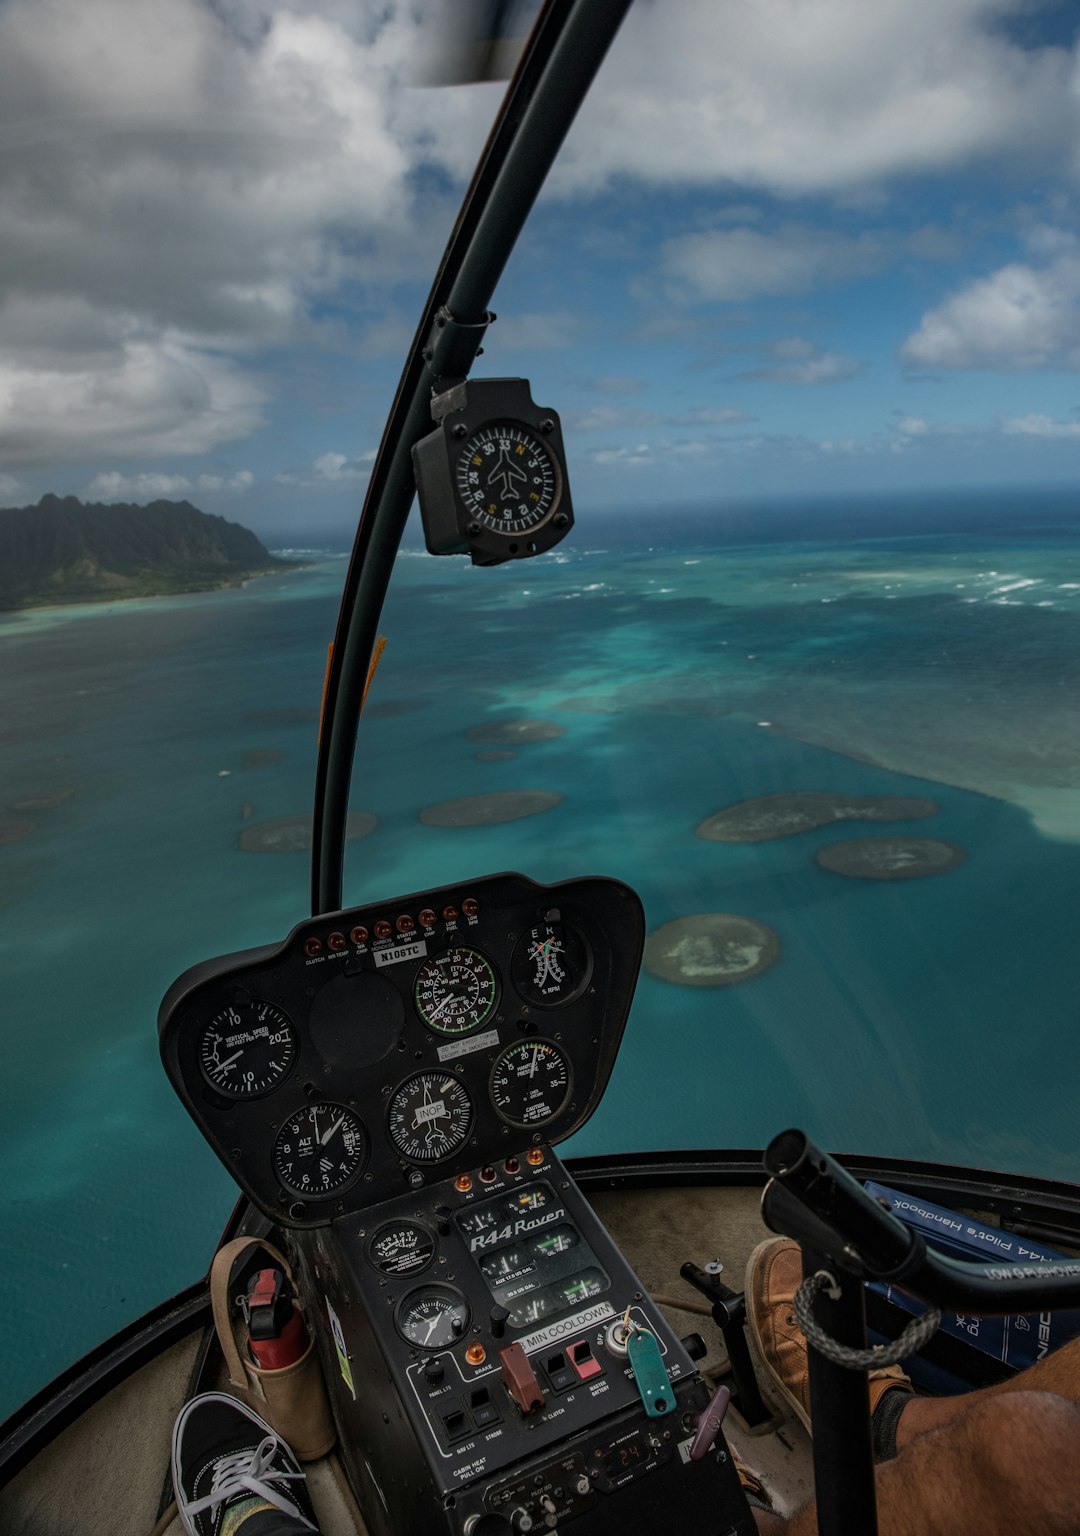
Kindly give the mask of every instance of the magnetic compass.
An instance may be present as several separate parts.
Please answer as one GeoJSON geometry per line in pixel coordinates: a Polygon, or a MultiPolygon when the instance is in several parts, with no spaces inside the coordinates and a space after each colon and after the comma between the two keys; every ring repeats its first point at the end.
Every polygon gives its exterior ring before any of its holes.
{"type": "Polygon", "coordinates": [[[432,413],[437,429],[413,447],[413,459],[427,548],[434,554],[469,553],[475,564],[493,564],[546,552],[561,540],[574,524],[560,424],[556,412],[534,405],[527,380],[518,379],[466,380],[432,399],[432,413]]]}
{"type": "Polygon", "coordinates": [[[454,478],[458,496],[471,517],[484,528],[511,538],[533,533],[551,516],[558,502],[561,485],[561,471],[551,452],[536,433],[517,421],[486,424],[471,435],[457,453],[454,478]]]}

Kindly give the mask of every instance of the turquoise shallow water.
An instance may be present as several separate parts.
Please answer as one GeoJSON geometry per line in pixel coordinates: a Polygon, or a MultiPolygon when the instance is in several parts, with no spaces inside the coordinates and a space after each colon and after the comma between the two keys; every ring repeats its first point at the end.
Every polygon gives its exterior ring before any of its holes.
{"type": "MultiPolygon", "coordinates": [[[[1080,531],[1063,503],[1019,501],[932,518],[889,507],[838,524],[808,510],[757,530],[668,521],[650,553],[595,527],[554,559],[491,571],[403,554],[383,626],[390,641],[372,692],[353,804],[380,817],[374,835],[349,847],[347,901],[359,901],[511,867],[545,880],[608,872],[641,891],[651,928],[690,912],[741,911],[771,925],[781,940],[780,962],[752,982],[719,990],[686,989],[643,976],[609,1095],[568,1151],[759,1145],[792,1122],[833,1146],[1075,1178],[1076,1025],[1080,992],[1080,754],[1074,708],[1080,676],[1080,531]],[[806,789],[929,796],[938,814],[895,830],[940,836],[967,849],[965,864],[940,878],[884,884],[845,880],[814,864],[817,846],[890,827],[842,825],[767,844],[728,847],[694,838],[694,825],[723,806],[755,795],[806,789]],[[437,800],[514,787],[558,790],[558,808],[514,824],[466,831],[423,827],[417,813],[437,800]],[[521,716],[556,721],[565,733],[488,762],[468,726],[521,716]]],[[[76,791],[56,806],[22,814],[34,830],[0,849],[4,1072],[0,1085],[6,1266],[26,1279],[9,1327],[2,1413],[85,1348],[204,1270],[234,1190],[172,1096],[157,1059],[155,1011],[168,982],[194,960],[277,938],[306,913],[308,857],[241,853],[242,827],[309,808],[319,690],[344,564],[328,561],[233,592],[12,618],[0,623],[0,808],[54,789],[76,791]],[[281,754],[255,767],[247,752],[281,754]]]]}

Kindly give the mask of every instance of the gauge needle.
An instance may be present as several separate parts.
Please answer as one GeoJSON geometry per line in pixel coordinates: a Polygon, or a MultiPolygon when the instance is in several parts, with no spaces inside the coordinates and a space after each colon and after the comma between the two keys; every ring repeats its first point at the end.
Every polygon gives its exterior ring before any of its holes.
{"type": "Polygon", "coordinates": [[[438,1325],[440,1319],[437,1314],[430,1322],[424,1340],[425,1346],[430,1339],[434,1330],[438,1325]]]}
{"type": "Polygon", "coordinates": [[[539,1049],[537,1046],[533,1051],[532,1064],[529,1070],[528,1075],[530,1078],[535,1075],[539,1058],[539,1049]]]}
{"type": "Polygon", "coordinates": [[[218,1069],[223,1070],[227,1068],[237,1061],[243,1054],[242,1048],[228,1058],[218,1064],[218,1069]]]}
{"type": "Polygon", "coordinates": [[[320,1139],[320,1145],[326,1145],[342,1124],[345,1117],[343,1113],[334,1124],[324,1133],[320,1139]]]}

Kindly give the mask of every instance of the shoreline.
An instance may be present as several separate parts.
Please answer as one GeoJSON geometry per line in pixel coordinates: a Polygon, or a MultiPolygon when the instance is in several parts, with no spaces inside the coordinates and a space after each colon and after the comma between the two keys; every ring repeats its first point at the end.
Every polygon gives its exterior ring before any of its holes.
{"type": "Polygon", "coordinates": [[[174,589],[154,592],[134,592],[112,591],[62,598],[55,601],[41,601],[10,607],[0,606],[0,624],[8,617],[71,608],[97,608],[103,604],[126,603],[172,598],[229,590],[241,590],[254,580],[310,567],[317,562],[284,560],[264,569],[249,569],[234,573],[229,579],[207,585],[181,586],[174,589]]]}

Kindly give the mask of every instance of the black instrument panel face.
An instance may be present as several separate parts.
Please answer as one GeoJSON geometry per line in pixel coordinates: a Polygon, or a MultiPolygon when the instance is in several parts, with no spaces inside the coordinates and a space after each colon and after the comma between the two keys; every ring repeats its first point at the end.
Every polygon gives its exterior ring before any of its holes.
{"type": "MultiPolygon", "coordinates": [[[[313,919],[298,926],[283,943],[204,963],[180,976],[163,1001],[158,1023],[163,1061],[176,1090],[223,1164],[260,1210],[289,1226],[312,1226],[454,1175],[469,1177],[535,1145],[563,1140],[593,1114],[610,1074],[633,996],[644,937],[644,916],[635,892],[615,880],[589,878],[543,887],[520,875],[506,873],[313,919]]],[[[400,1247],[408,1263],[406,1236],[387,1234],[388,1251],[400,1247]]]]}

